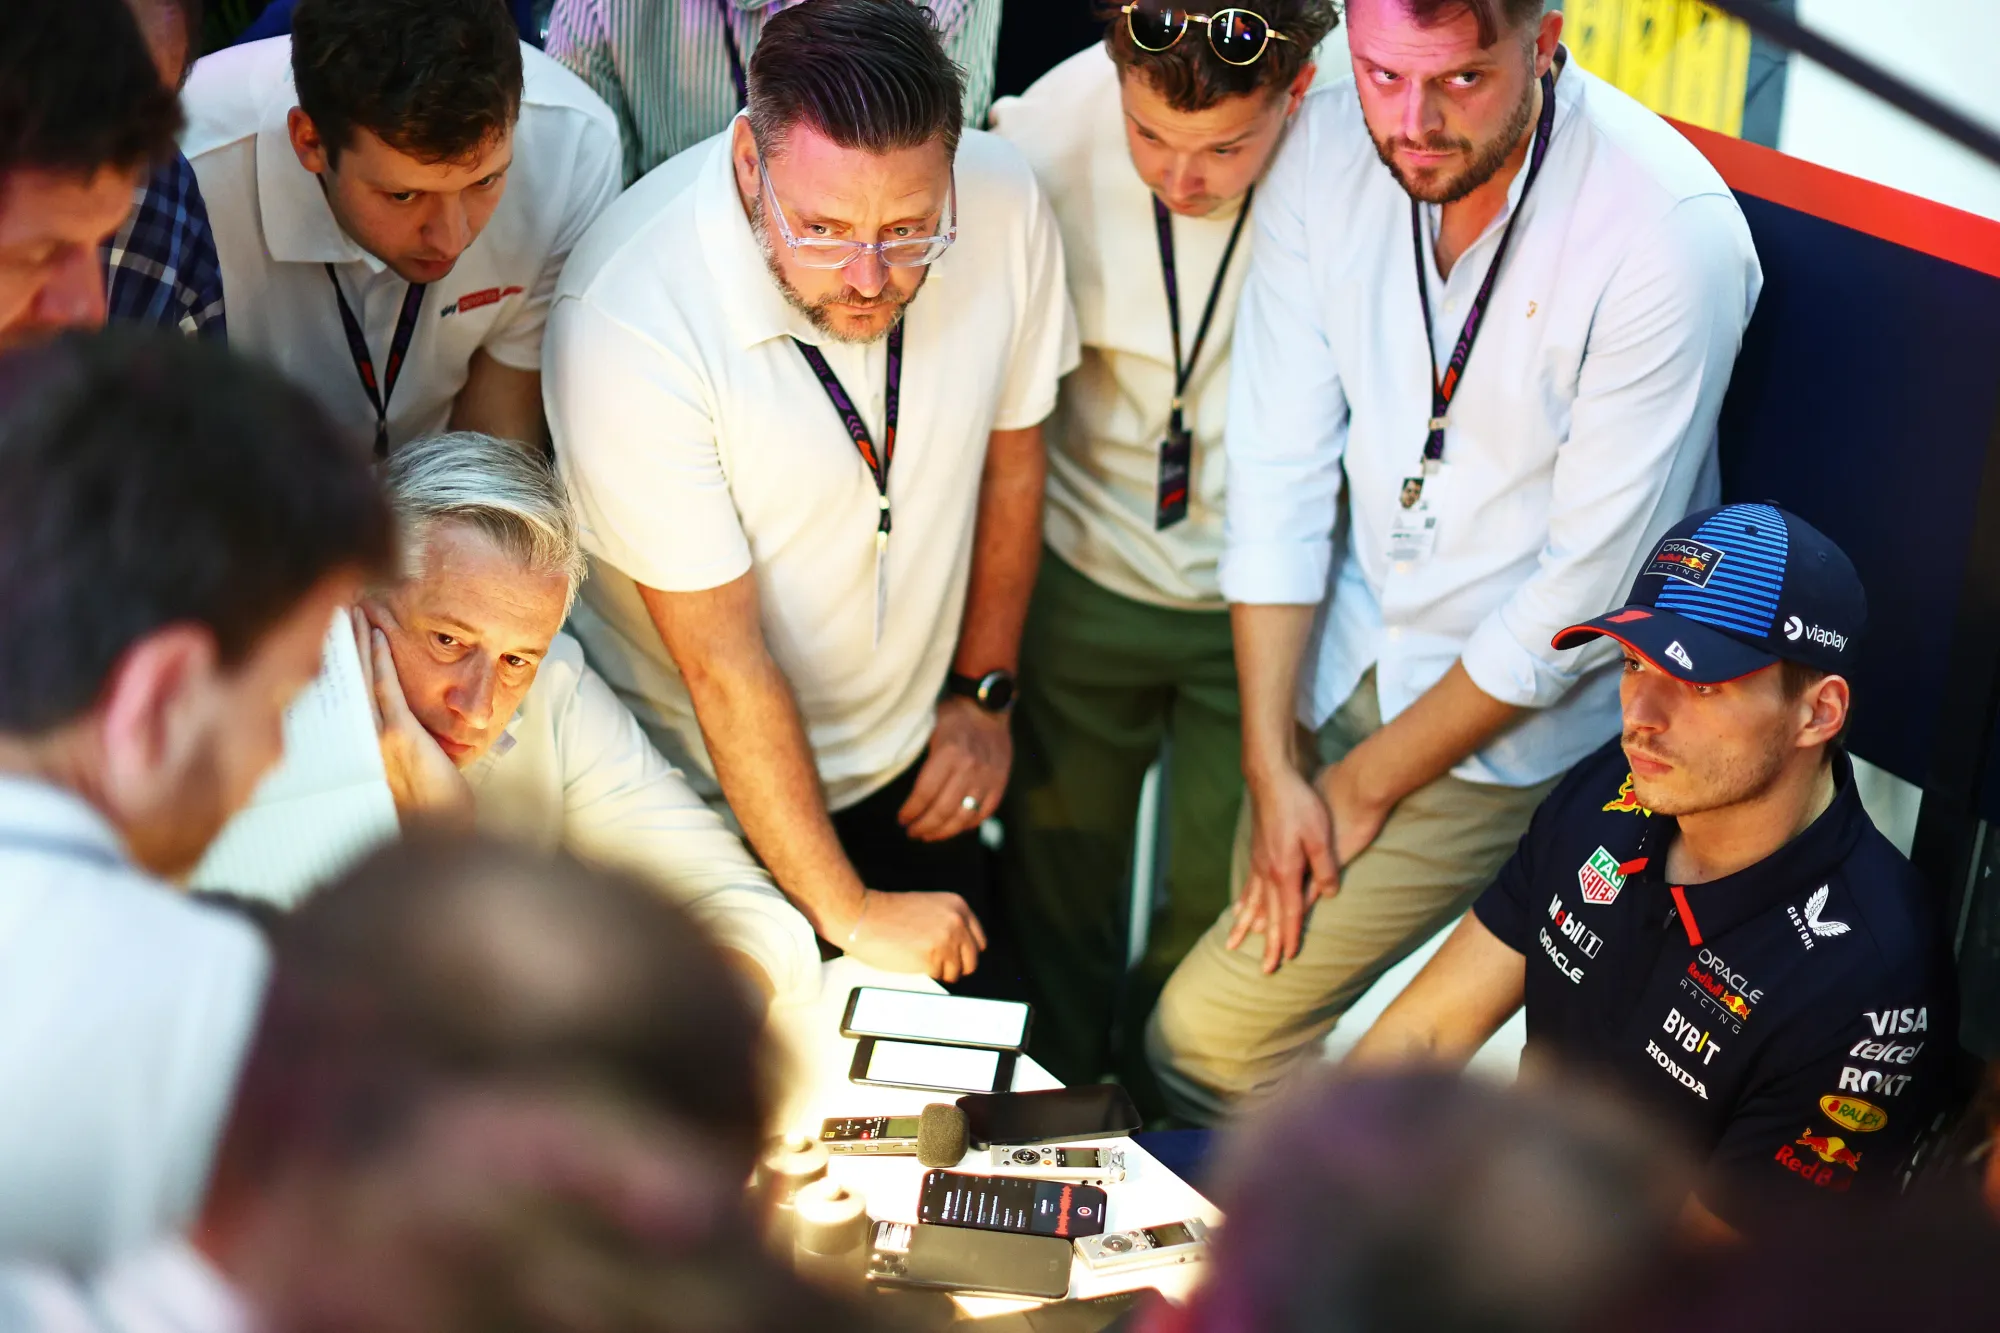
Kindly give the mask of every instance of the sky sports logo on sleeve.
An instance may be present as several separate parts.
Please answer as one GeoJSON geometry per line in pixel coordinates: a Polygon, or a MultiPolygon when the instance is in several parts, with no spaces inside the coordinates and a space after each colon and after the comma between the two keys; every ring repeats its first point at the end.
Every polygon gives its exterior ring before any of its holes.
{"type": "Polygon", "coordinates": [[[1783,629],[1784,637],[1791,642],[1805,641],[1830,648],[1837,652],[1844,652],[1849,638],[1837,632],[1815,625],[1808,626],[1797,615],[1787,617],[1783,629]]]}

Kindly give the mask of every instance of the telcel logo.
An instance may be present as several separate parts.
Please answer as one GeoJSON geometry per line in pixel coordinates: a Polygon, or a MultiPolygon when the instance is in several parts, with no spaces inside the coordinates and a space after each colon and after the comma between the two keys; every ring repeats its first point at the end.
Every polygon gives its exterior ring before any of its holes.
{"type": "Polygon", "coordinates": [[[1843,634],[1814,625],[1809,627],[1797,616],[1790,616],[1783,627],[1786,640],[1797,642],[1802,638],[1820,645],[1832,647],[1836,652],[1844,652],[1848,640],[1843,634]]]}

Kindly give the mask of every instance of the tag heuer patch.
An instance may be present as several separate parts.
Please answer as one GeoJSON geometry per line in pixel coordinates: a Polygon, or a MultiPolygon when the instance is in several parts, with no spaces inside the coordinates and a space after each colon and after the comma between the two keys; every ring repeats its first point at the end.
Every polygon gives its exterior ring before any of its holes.
{"type": "Polygon", "coordinates": [[[1580,891],[1585,902],[1597,905],[1611,905],[1626,882],[1619,869],[1620,862],[1600,845],[1578,872],[1580,891]]]}

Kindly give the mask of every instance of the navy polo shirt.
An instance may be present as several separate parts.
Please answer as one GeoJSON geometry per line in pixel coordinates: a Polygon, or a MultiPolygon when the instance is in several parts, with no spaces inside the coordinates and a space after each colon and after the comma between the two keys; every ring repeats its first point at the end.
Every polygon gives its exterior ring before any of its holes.
{"type": "Polygon", "coordinates": [[[1825,1196],[1894,1188],[1901,1164],[1944,1098],[1955,1051],[1955,1004],[1946,939],[1929,890],[1906,859],[1877,831],[1860,804],[1847,756],[1835,753],[1835,799],[1812,825],[1765,860],[1717,881],[1677,887],[1664,878],[1665,854],[1676,825],[1637,804],[1626,759],[1615,741],[1579,764],[1540,807],[1515,854],[1473,907],[1484,926],[1526,959],[1525,1004],[1529,1044],[1570,1066],[1597,1070],[1656,1110],[1708,1155],[1715,1184],[1702,1192],[1707,1205],[1728,1219],[1759,1195],[1825,1196]]]}

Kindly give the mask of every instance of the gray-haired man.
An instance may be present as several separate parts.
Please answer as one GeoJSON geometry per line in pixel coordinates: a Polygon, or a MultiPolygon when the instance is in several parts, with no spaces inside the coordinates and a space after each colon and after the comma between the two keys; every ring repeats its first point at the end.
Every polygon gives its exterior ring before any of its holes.
{"type": "Polygon", "coordinates": [[[735,837],[653,747],[629,711],[584,662],[579,645],[560,630],[583,572],[575,519],[562,485],[547,464],[508,443],[483,435],[456,432],[411,443],[390,459],[384,476],[410,561],[405,581],[366,600],[355,616],[369,673],[389,782],[402,817],[469,823],[544,847],[562,843],[646,874],[678,893],[768,992],[812,992],[818,985],[818,956],[812,930],[735,837]]]}

